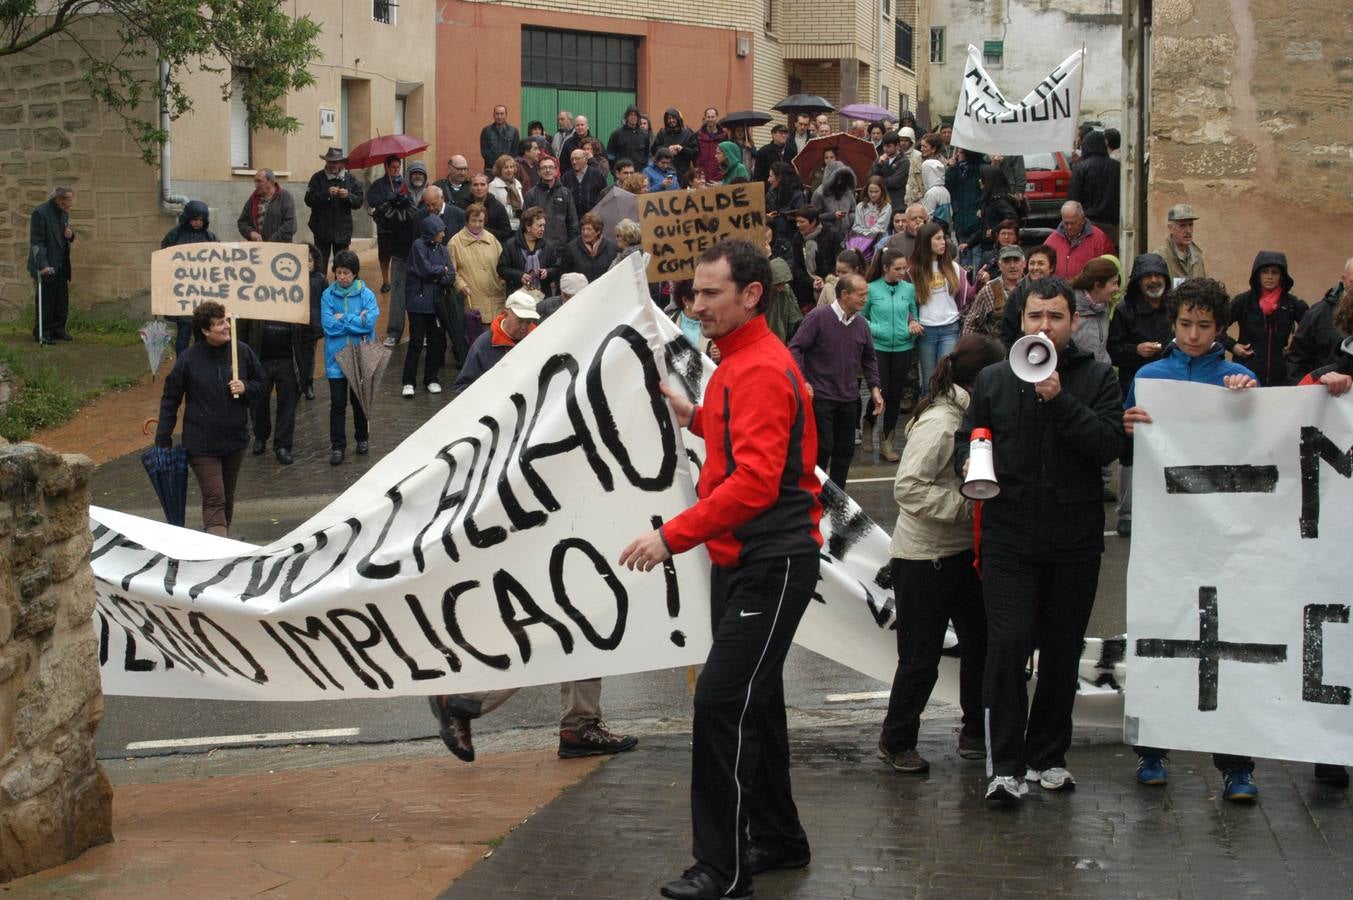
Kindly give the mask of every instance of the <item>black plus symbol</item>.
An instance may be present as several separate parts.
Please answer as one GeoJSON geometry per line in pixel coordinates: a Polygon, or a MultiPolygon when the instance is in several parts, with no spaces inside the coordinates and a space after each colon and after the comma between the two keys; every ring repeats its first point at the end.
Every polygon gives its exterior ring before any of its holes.
{"type": "Polygon", "coordinates": [[[1187,640],[1151,638],[1137,639],[1136,654],[1140,657],[1169,659],[1182,658],[1196,658],[1198,662],[1198,710],[1210,711],[1217,709],[1219,670],[1219,662],[1223,660],[1261,664],[1274,664],[1286,661],[1287,644],[1236,643],[1219,640],[1219,614],[1216,588],[1204,586],[1199,588],[1199,640],[1187,640]]]}

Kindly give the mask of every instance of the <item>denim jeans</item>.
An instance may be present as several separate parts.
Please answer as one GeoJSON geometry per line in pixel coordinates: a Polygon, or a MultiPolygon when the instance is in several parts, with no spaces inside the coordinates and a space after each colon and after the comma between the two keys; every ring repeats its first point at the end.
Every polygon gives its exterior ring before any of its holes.
{"type": "Polygon", "coordinates": [[[931,376],[940,358],[951,352],[958,342],[961,320],[957,320],[950,324],[938,326],[926,326],[924,331],[917,341],[917,345],[919,352],[921,372],[921,396],[928,395],[931,376]]]}

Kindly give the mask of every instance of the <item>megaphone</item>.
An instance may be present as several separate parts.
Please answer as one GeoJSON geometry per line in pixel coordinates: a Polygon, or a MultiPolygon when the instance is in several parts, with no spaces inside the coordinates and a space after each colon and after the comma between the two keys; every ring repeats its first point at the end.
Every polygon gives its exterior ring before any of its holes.
{"type": "Polygon", "coordinates": [[[1353,355],[1353,336],[1344,339],[1341,343],[1341,350],[1343,354],[1353,355]]]}
{"type": "Polygon", "coordinates": [[[1015,342],[1010,349],[1009,360],[1013,371],[1020,380],[1032,383],[1037,383],[1049,377],[1057,367],[1057,353],[1053,341],[1041,334],[1025,335],[1015,342]]]}
{"type": "Polygon", "coordinates": [[[975,428],[971,434],[967,477],[959,492],[966,498],[974,500],[987,500],[999,495],[1000,488],[995,476],[991,432],[985,428],[975,428]]]}

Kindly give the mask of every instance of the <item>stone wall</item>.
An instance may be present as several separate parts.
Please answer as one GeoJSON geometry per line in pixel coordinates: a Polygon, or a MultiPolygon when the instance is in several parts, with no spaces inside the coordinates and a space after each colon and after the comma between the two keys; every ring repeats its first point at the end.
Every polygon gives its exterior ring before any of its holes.
{"type": "MultiPolygon", "coordinates": [[[[78,192],[71,216],[77,239],[73,252],[72,308],[107,307],[132,315],[148,311],[149,268],[143,261],[174,221],[159,211],[157,170],[141,161],[139,149],[127,135],[121,117],[96,105],[83,78],[85,56],[73,38],[57,35],[23,53],[0,60],[0,318],[13,318],[22,304],[32,304],[34,287],[25,267],[29,244],[29,218],[34,207],[47,199],[54,184],[70,185],[78,192]]],[[[91,51],[113,56],[124,48],[115,34],[100,29],[98,16],[87,16],[73,25],[74,33],[91,51]]],[[[139,60],[123,57],[124,64],[153,74],[154,58],[139,60]]]]}
{"type": "Polygon", "coordinates": [[[1233,294],[1246,289],[1254,253],[1264,248],[1286,252],[1297,295],[1314,302],[1337,281],[1343,261],[1353,254],[1353,157],[1353,5],[1346,0],[1299,0],[1278,4],[1246,0],[1156,0],[1151,49],[1149,148],[1151,152],[1148,196],[1150,247],[1164,244],[1166,211],[1173,203],[1188,202],[1199,212],[1194,238],[1205,252],[1208,274],[1223,279],[1233,294]]]}
{"type": "Polygon", "coordinates": [[[0,444],[0,882],[66,862],[89,848],[111,840],[111,788],[95,756],[94,735],[103,710],[96,636],[91,624],[95,596],[88,556],[91,543],[88,515],[92,461],[80,455],[60,456],[35,444],[0,444]]]}

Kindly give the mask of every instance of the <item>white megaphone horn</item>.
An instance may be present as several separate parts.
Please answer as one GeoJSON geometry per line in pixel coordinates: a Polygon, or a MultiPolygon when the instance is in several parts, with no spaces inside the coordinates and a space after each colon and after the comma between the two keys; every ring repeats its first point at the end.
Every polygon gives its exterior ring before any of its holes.
{"type": "Polygon", "coordinates": [[[987,428],[976,428],[971,432],[967,476],[959,492],[966,498],[974,500],[988,500],[998,495],[1001,491],[994,472],[992,433],[987,428]]]}
{"type": "Polygon", "coordinates": [[[1009,356],[1010,365],[1017,377],[1026,382],[1035,383],[1042,381],[1050,376],[1057,367],[1057,354],[1055,346],[1051,340],[1042,334],[1025,335],[1015,342],[1010,349],[1009,356]]]}

